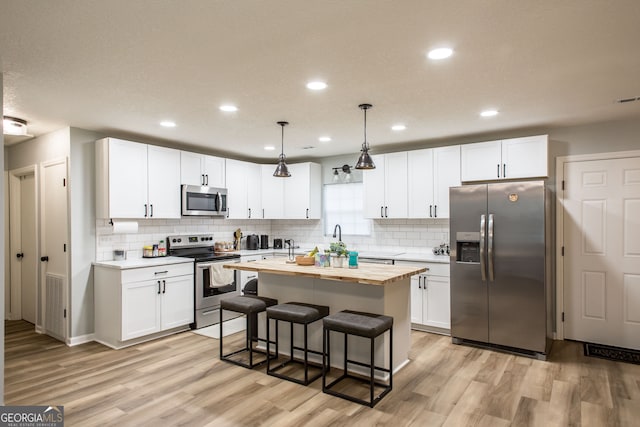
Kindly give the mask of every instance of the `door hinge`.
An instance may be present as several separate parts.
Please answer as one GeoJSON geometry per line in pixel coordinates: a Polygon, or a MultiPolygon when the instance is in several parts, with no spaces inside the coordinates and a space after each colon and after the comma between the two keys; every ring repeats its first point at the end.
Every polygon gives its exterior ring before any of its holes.
{"type": "Polygon", "coordinates": [[[67,243],[63,244],[63,252],[66,252],[66,244],[67,243]]]}
{"type": "Polygon", "coordinates": [[[563,245],[561,248],[561,256],[564,256],[565,254],[565,249],[563,245]]]}
{"type": "Polygon", "coordinates": [[[561,314],[561,321],[564,322],[565,320],[565,314],[563,311],[561,314]]]}
{"type": "Polygon", "coordinates": [[[561,187],[562,190],[565,190],[565,182],[566,181],[562,180],[561,187]]]}
{"type": "Polygon", "coordinates": [[[63,311],[63,317],[66,318],[67,316],[67,311],[66,307],[63,311]]]}
{"type": "Polygon", "coordinates": [[[63,187],[66,187],[66,178],[63,178],[63,187]]]}

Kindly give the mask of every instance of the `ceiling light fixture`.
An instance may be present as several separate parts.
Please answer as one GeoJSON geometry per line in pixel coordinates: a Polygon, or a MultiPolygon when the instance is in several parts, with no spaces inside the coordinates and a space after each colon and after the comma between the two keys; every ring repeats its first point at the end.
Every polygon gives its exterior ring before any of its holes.
{"type": "Polygon", "coordinates": [[[375,169],[375,165],[369,153],[369,144],[367,143],[366,132],[366,113],[368,109],[372,108],[372,104],[360,104],[358,107],[364,111],[364,141],[362,145],[361,153],[355,166],[355,169],[375,169]]]}
{"type": "Polygon", "coordinates": [[[321,142],[330,142],[331,140],[331,138],[327,136],[323,136],[318,138],[318,140],[321,142]]]}
{"type": "Polygon", "coordinates": [[[236,106],[232,105],[222,105],[218,108],[222,111],[227,112],[234,112],[238,111],[238,108],[236,106]]]}
{"type": "Polygon", "coordinates": [[[286,157],[284,154],[283,143],[284,145],[284,126],[288,125],[289,123],[285,121],[280,121],[276,123],[281,126],[282,130],[281,143],[281,152],[276,169],[273,174],[274,177],[290,177],[291,175],[286,164],[286,157]]]}
{"type": "Polygon", "coordinates": [[[485,117],[492,117],[497,115],[500,113],[496,110],[485,110],[480,113],[480,116],[485,117]]]}
{"type": "Polygon", "coordinates": [[[176,123],[171,121],[164,121],[160,122],[160,124],[161,126],[171,128],[176,127],[176,123]]]}
{"type": "Polygon", "coordinates": [[[307,83],[306,87],[311,90],[323,90],[327,88],[327,84],[325,82],[319,81],[312,81],[308,83],[307,83]]]}
{"type": "Polygon", "coordinates": [[[268,146],[264,146],[264,150],[271,151],[275,150],[275,147],[270,145],[266,145],[268,146]]]}
{"type": "Polygon", "coordinates": [[[406,130],[406,126],[402,124],[396,124],[391,127],[392,130],[397,131],[401,131],[406,130]]]}
{"type": "Polygon", "coordinates": [[[438,48],[432,50],[428,52],[428,58],[434,60],[438,60],[447,58],[451,56],[453,52],[454,51],[450,48],[438,48]]]}
{"type": "Polygon", "coordinates": [[[23,136],[27,135],[27,121],[22,119],[17,118],[8,116],[3,116],[3,134],[10,135],[23,136]]]}

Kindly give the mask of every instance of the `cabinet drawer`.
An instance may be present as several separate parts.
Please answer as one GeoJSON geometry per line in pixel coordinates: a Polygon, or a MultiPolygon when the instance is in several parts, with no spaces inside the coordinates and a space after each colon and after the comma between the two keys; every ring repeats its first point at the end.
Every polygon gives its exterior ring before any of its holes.
{"type": "Polygon", "coordinates": [[[449,264],[447,263],[430,263],[425,265],[429,270],[423,274],[427,275],[442,276],[450,277],[450,273],[449,264]]]}
{"type": "Polygon", "coordinates": [[[178,264],[162,265],[151,267],[147,267],[123,270],[122,273],[122,283],[127,283],[158,279],[184,275],[192,275],[194,272],[193,267],[193,263],[182,263],[178,264]]]}

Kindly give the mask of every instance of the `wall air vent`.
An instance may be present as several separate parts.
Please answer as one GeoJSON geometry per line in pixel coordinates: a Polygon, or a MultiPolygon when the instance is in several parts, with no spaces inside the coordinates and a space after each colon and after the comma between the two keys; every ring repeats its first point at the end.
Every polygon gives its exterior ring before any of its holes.
{"type": "Polygon", "coordinates": [[[636,97],[633,97],[621,99],[616,100],[617,103],[627,103],[636,101],[640,101],[640,96],[636,97]]]}
{"type": "Polygon", "coordinates": [[[305,146],[301,148],[304,150],[314,149],[316,147],[312,146],[305,146]]]}

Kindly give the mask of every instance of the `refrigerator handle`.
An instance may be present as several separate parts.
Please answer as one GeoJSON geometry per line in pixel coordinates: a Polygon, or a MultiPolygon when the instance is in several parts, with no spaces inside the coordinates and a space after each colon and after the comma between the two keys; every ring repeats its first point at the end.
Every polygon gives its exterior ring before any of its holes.
{"type": "Polygon", "coordinates": [[[490,281],[494,281],[494,247],[493,249],[494,243],[494,214],[489,214],[488,227],[488,273],[490,281]]]}
{"type": "Polygon", "coordinates": [[[486,277],[485,254],[485,239],[486,221],[486,217],[482,213],[480,221],[480,240],[479,244],[480,248],[480,263],[481,277],[483,282],[486,281],[486,277]]]}

